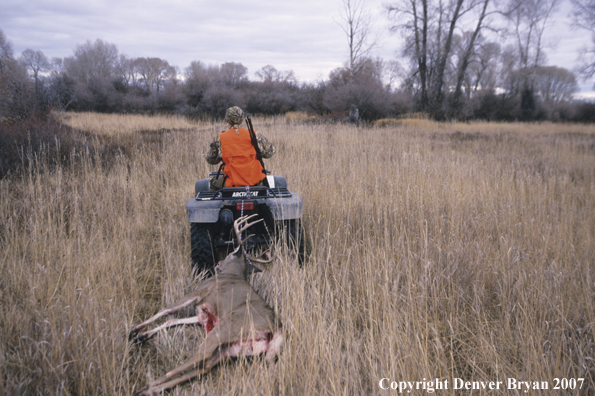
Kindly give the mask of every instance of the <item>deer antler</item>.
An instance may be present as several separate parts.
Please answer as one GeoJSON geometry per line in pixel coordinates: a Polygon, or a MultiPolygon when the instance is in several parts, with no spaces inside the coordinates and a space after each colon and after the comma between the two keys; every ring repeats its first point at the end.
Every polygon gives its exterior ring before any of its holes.
{"type": "Polygon", "coordinates": [[[242,240],[241,234],[247,229],[253,225],[259,223],[265,219],[260,219],[256,221],[250,223],[247,221],[259,214],[253,214],[249,216],[244,216],[234,221],[234,229],[239,246],[242,246],[250,237],[255,234],[248,235],[245,239],[242,240]]]}
{"type": "Polygon", "coordinates": [[[259,256],[250,258],[250,261],[261,264],[267,264],[275,260],[276,257],[275,254],[272,254],[269,259],[262,259],[261,257],[267,254],[267,253],[270,254],[271,253],[271,249],[268,250],[260,254],[259,256]]]}
{"type": "MultiPolygon", "coordinates": [[[[263,218],[256,221],[250,222],[248,221],[254,217],[259,215],[257,214],[253,214],[249,216],[244,216],[234,221],[234,229],[238,243],[238,250],[253,234],[249,235],[242,240],[241,235],[243,232],[253,225],[263,221],[263,218]]],[[[262,259],[261,257],[266,254],[272,251],[269,249],[258,256],[253,258],[251,256],[249,259],[250,265],[253,262],[262,264],[266,264],[272,262],[275,258],[274,254],[268,259],[262,259]]],[[[245,256],[248,258],[248,254],[244,251],[245,256]]]]}

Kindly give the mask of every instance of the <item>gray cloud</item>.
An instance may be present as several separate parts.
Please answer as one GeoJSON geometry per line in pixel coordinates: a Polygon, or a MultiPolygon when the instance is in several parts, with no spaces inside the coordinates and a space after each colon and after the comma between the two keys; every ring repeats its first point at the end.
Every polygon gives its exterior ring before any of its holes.
{"type": "MultiPolygon", "coordinates": [[[[281,70],[293,70],[300,80],[312,80],[327,77],[329,72],[342,64],[347,57],[347,45],[343,32],[335,21],[340,20],[341,1],[302,0],[297,1],[262,0],[247,2],[243,1],[137,0],[108,1],[96,0],[75,1],[71,0],[4,0],[0,20],[0,27],[12,43],[16,54],[27,48],[42,50],[49,58],[71,56],[75,47],[89,40],[93,41],[98,38],[117,45],[120,52],[132,57],[150,56],[159,57],[183,69],[196,59],[208,64],[219,64],[230,61],[240,62],[247,66],[251,75],[263,66],[270,64],[281,70]]],[[[582,32],[571,31],[568,26],[566,5],[554,30],[548,33],[548,37],[558,42],[556,50],[548,50],[549,63],[571,69],[575,63],[581,43],[588,43],[589,37],[582,32]]],[[[386,20],[382,13],[383,0],[368,0],[368,8],[375,14],[376,26],[383,39],[375,54],[386,59],[394,58],[400,43],[400,37],[388,33],[386,20]]]]}

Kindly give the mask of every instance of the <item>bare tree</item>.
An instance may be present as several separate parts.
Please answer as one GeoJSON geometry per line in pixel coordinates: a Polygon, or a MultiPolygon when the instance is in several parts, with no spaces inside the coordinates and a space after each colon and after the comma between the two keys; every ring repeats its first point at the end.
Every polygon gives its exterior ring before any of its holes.
{"type": "Polygon", "coordinates": [[[403,0],[398,3],[394,3],[387,6],[389,17],[394,16],[396,22],[391,28],[392,31],[400,31],[403,35],[405,39],[405,47],[402,53],[414,61],[413,74],[418,82],[418,89],[420,93],[420,106],[422,110],[427,110],[429,106],[428,83],[428,52],[429,20],[430,16],[428,0],[403,0]]]}
{"type": "Polygon", "coordinates": [[[19,61],[32,76],[34,80],[35,85],[35,89],[36,95],[39,100],[41,93],[41,88],[40,73],[50,70],[50,63],[46,56],[39,50],[25,49],[19,58],[19,61]]]}
{"type": "Polygon", "coordinates": [[[211,83],[211,79],[209,75],[209,71],[206,65],[200,61],[192,61],[189,66],[185,68],[184,72],[185,78],[184,91],[187,98],[187,102],[192,108],[197,108],[202,100],[206,91],[211,83]]]}
{"type": "Polygon", "coordinates": [[[513,96],[520,92],[520,84],[517,71],[519,68],[519,56],[515,46],[511,44],[507,44],[502,50],[499,57],[501,65],[501,68],[499,82],[500,87],[505,91],[506,95],[513,96]]]}
{"type": "Polygon", "coordinates": [[[0,30],[0,120],[7,114],[10,101],[9,98],[11,93],[10,84],[10,65],[14,62],[12,46],[1,29],[0,30]]]}
{"type": "Polygon", "coordinates": [[[530,68],[542,65],[545,61],[543,34],[549,23],[552,15],[558,8],[560,0],[510,0],[506,14],[509,22],[513,25],[512,28],[520,58],[520,67],[525,68],[530,68]]]}
{"type": "Polygon", "coordinates": [[[2,69],[10,59],[12,59],[13,54],[12,51],[12,46],[1,29],[0,32],[0,69],[2,69]]]}
{"type": "Polygon", "coordinates": [[[364,4],[364,0],[343,0],[343,13],[341,17],[342,23],[339,24],[346,35],[349,49],[349,57],[347,65],[351,77],[356,75],[361,71],[365,61],[377,44],[377,39],[373,36],[372,29],[372,19],[370,15],[366,10],[364,4]]]}
{"type": "Polygon", "coordinates": [[[549,102],[558,103],[571,100],[573,95],[577,90],[577,84],[575,76],[573,73],[566,69],[553,66],[549,66],[545,67],[537,67],[533,72],[535,84],[535,91],[544,101],[549,102]]]}
{"type": "Polygon", "coordinates": [[[227,62],[222,64],[220,68],[220,77],[222,82],[232,87],[239,87],[243,83],[247,82],[247,73],[248,69],[244,65],[240,63],[231,62],[227,62]]]}
{"type": "Polygon", "coordinates": [[[388,92],[382,80],[382,63],[371,59],[366,59],[360,71],[357,75],[352,77],[346,68],[338,68],[330,72],[329,81],[324,93],[323,100],[324,106],[334,114],[346,116],[357,108],[357,112],[361,120],[369,121],[384,117],[390,112],[390,102],[388,92]]]}
{"type": "Polygon", "coordinates": [[[394,59],[388,61],[380,60],[381,64],[382,75],[382,79],[386,86],[388,90],[392,89],[396,86],[398,81],[403,79],[405,73],[403,68],[400,62],[394,59]]]}
{"type": "Polygon", "coordinates": [[[440,38],[443,32],[441,27],[444,14],[441,0],[439,3],[441,9],[439,15],[439,22],[437,46],[437,51],[438,55],[437,60],[435,76],[432,86],[432,95],[434,102],[433,106],[435,115],[441,116],[439,108],[441,107],[444,96],[443,88],[444,80],[444,76],[446,69],[447,62],[449,58],[452,45],[453,36],[459,19],[464,11],[462,8],[464,0],[455,0],[453,7],[447,11],[447,15],[450,19],[447,24],[448,28],[446,39],[442,45],[440,38]]]}
{"type": "Polygon", "coordinates": [[[172,66],[166,61],[159,58],[136,58],[134,61],[134,65],[136,72],[140,75],[139,82],[143,83],[148,93],[154,92],[158,92],[163,88],[166,81],[173,82],[177,77],[177,73],[176,68],[172,66]]]}
{"type": "Polygon", "coordinates": [[[467,70],[474,54],[476,50],[476,43],[484,26],[484,22],[488,13],[488,7],[491,0],[482,0],[477,3],[480,10],[475,28],[468,36],[469,38],[466,43],[465,48],[458,62],[456,84],[454,96],[454,105],[455,109],[459,109],[462,93],[462,88],[463,82],[467,74],[467,70]]]}
{"type": "Polygon", "coordinates": [[[136,73],[134,60],[129,58],[125,54],[121,54],[115,64],[115,69],[116,73],[122,80],[125,84],[134,86],[137,85],[137,73],[136,73]]]}
{"type": "Polygon", "coordinates": [[[560,0],[510,0],[506,14],[515,38],[520,68],[519,74],[522,86],[520,91],[521,97],[521,117],[526,120],[533,120],[536,110],[536,103],[534,81],[534,72],[537,67],[545,63],[545,58],[543,38],[543,34],[550,21],[550,18],[559,5],[560,0]]]}
{"type": "Polygon", "coordinates": [[[259,70],[255,72],[255,76],[265,83],[295,83],[296,81],[295,75],[293,71],[281,71],[277,70],[274,66],[270,65],[266,65],[259,70]]]}
{"type": "Polygon", "coordinates": [[[480,42],[475,53],[474,62],[470,64],[467,76],[467,85],[466,92],[469,96],[480,89],[485,90],[491,90],[495,89],[498,79],[501,49],[500,45],[495,42],[480,42]]]}
{"type": "Polygon", "coordinates": [[[296,109],[296,105],[299,88],[297,87],[295,75],[293,71],[283,71],[277,70],[273,65],[267,65],[255,72],[255,77],[261,81],[251,83],[246,91],[246,108],[248,112],[260,114],[282,114],[296,109]]]}
{"type": "Polygon", "coordinates": [[[92,80],[109,80],[115,76],[115,66],[118,59],[118,51],[116,45],[105,42],[99,38],[95,42],[88,41],[84,44],[77,46],[74,51],[74,57],[64,58],[64,65],[69,75],[81,82],[87,84],[92,80]]]}
{"type": "Polygon", "coordinates": [[[221,76],[220,67],[216,65],[206,65],[201,61],[192,61],[189,66],[184,69],[184,74],[187,80],[198,80],[203,82],[214,83],[221,80],[221,76]]]}
{"type": "Polygon", "coordinates": [[[38,50],[26,49],[22,53],[19,59],[20,63],[30,72],[35,81],[38,81],[40,72],[47,71],[50,67],[49,61],[42,51],[38,50]]]}
{"type": "Polygon", "coordinates": [[[405,39],[404,55],[412,60],[412,78],[420,96],[420,107],[422,111],[428,111],[438,118],[443,117],[443,106],[446,82],[449,73],[454,73],[456,77],[456,84],[460,93],[462,83],[476,46],[477,39],[484,28],[490,0],[454,0],[447,2],[440,0],[399,0],[386,6],[389,16],[394,22],[391,30],[401,32],[405,39]],[[463,30],[472,23],[473,27],[465,50],[461,52],[458,67],[453,67],[452,63],[453,51],[453,43],[457,31],[463,30]]]}
{"type": "Polygon", "coordinates": [[[14,59],[13,54],[12,46],[4,34],[0,29],[0,120],[7,116],[14,119],[25,119],[31,114],[35,108],[35,103],[33,100],[33,88],[30,80],[27,75],[25,68],[14,59]]]}
{"type": "Polygon", "coordinates": [[[207,75],[207,66],[201,61],[196,61],[196,60],[191,62],[189,66],[184,69],[184,74],[187,79],[199,79],[207,75]]]}
{"type": "Polygon", "coordinates": [[[595,0],[571,0],[574,9],[572,14],[573,20],[575,26],[586,30],[591,33],[591,46],[583,48],[580,58],[582,64],[579,69],[579,74],[585,78],[592,78],[595,74],[595,0]]]}

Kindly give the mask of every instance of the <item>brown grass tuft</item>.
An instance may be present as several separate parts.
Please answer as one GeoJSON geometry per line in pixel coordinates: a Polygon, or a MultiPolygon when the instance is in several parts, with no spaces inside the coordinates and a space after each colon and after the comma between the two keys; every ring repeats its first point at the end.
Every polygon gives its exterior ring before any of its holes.
{"type": "Polygon", "coordinates": [[[309,115],[307,113],[301,112],[288,112],[285,114],[285,118],[290,121],[295,122],[299,122],[315,120],[318,117],[309,115]]]}
{"type": "Polygon", "coordinates": [[[386,118],[384,119],[380,119],[374,122],[372,126],[379,127],[396,127],[400,125],[401,125],[401,121],[398,120],[394,118],[386,118]]]}

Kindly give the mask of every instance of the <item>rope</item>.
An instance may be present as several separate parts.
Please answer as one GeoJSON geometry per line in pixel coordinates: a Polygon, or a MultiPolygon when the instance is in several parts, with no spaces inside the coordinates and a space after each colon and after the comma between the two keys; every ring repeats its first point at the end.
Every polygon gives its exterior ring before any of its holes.
{"type": "MultiPolygon", "coordinates": [[[[249,254],[248,253],[244,247],[243,243],[241,246],[242,252],[244,255],[247,261],[250,266],[254,267],[249,258],[249,254]]],[[[241,201],[241,206],[240,217],[244,217],[244,200],[241,201]]],[[[246,185],[246,199],[250,200],[250,187],[246,185]]],[[[242,238],[242,235],[239,236],[242,238]]]]}

